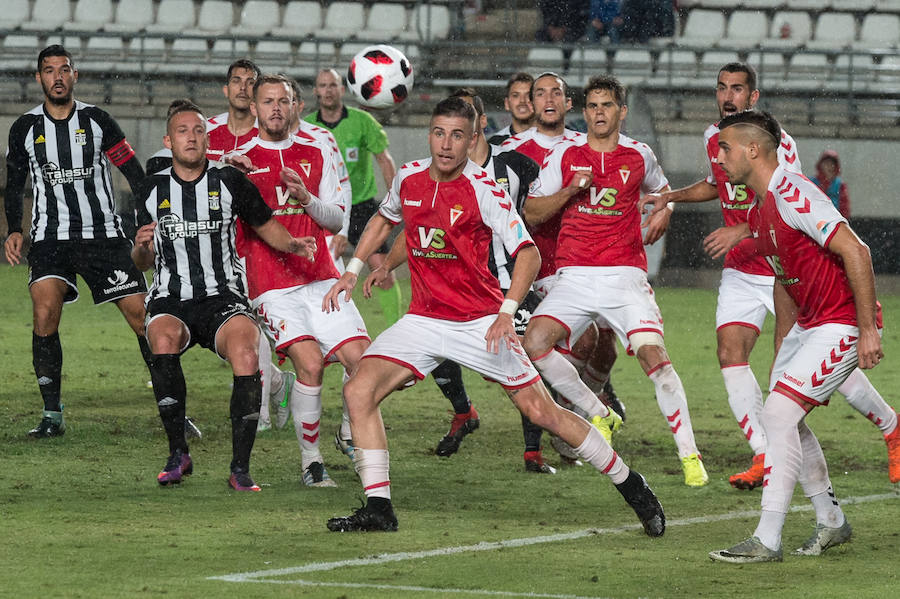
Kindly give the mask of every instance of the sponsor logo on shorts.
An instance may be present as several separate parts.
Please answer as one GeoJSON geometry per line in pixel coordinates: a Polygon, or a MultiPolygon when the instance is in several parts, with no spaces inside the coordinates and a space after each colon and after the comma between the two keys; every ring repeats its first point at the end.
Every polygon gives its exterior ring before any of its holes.
{"type": "Polygon", "coordinates": [[[782,378],[800,388],[802,388],[805,384],[805,382],[798,379],[792,376],[787,373],[783,373],[782,378]]]}
{"type": "Polygon", "coordinates": [[[168,214],[159,219],[158,226],[162,236],[173,241],[186,238],[194,238],[200,235],[207,235],[220,231],[222,222],[217,220],[201,221],[185,221],[176,215],[168,214]]]}
{"type": "Polygon", "coordinates": [[[526,372],[516,376],[507,376],[508,383],[509,382],[516,382],[521,380],[527,377],[529,373],[526,372]]]}
{"type": "Polygon", "coordinates": [[[78,167],[67,169],[62,169],[54,163],[47,163],[41,167],[42,175],[46,183],[51,186],[63,184],[69,184],[81,180],[93,178],[94,166],[78,167]]]}
{"type": "Polygon", "coordinates": [[[114,271],[113,276],[107,278],[108,282],[113,286],[120,285],[124,283],[128,280],[128,275],[122,271],[118,269],[114,271]]]}

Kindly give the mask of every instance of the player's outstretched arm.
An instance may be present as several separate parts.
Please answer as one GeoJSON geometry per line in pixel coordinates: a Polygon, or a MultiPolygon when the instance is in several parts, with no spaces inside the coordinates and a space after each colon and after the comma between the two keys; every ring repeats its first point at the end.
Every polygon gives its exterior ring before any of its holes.
{"type": "Polygon", "coordinates": [[[841,257],[848,282],[853,293],[859,332],[857,347],[859,367],[863,369],[873,368],[880,362],[884,355],[876,323],[877,310],[874,273],[868,246],[861,241],[848,225],[841,224],[828,244],[827,249],[841,257]]]}
{"type": "Polygon", "coordinates": [[[381,245],[387,238],[395,224],[379,213],[375,213],[369,220],[356,247],[354,255],[348,263],[345,272],[324,297],[322,307],[323,311],[328,313],[334,310],[340,311],[340,304],[339,300],[341,293],[345,293],[345,302],[350,302],[351,294],[362,268],[368,259],[381,245]]]}
{"type": "Polygon", "coordinates": [[[144,271],[148,270],[153,264],[155,253],[154,242],[154,234],[157,223],[153,222],[142,226],[137,230],[134,245],[131,252],[131,256],[133,261],[139,270],[144,271]]]}
{"type": "Polygon", "coordinates": [[[717,259],[725,255],[741,241],[746,238],[750,237],[751,233],[749,229],[749,225],[746,222],[726,227],[721,227],[715,230],[706,237],[703,241],[703,249],[712,259],[717,259]]]}
{"type": "Polygon", "coordinates": [[[716,186],[707,182],[706,180],[701,180],[689,186],[675,190],[668,190],[662,193],[648,194],[642,197],[638,203],[638,208],[641,213],[645,212],[647,207],[651,206],[651,215],[660,211],[671,203],[686,203],[703,202],[713,200],[717,198],[718,194],[716,186]]]}
{"type": "Polygon", "coordinates": [[[521,249],[516,255],[516,260],[512,275],[509,289],[495,321],[489,328],[485,336],[488,352],[498,353],[502,342],[506,344],[508,348],[519,342],[514,325],[514,317],[519,305],[529,290],[540,268],[541,260],[539,252],[535,246],[531,245],[521,249]]]}
{"type": "Polygon", "coordinates": [[[364,297],[371,300],[372,294],[371,290],[375,286],[380,286],[389,276],[393,270],[408,260],[407,248],[405,235],[399,234],[395,239],[388,255],[381,265],[370,273],[364,282],[363,291],[364,297]]]}
{"type": "Polygon", "coordinates": [[[315,238],[311,236],[297,238],[292,236],[284,226],[274,218],[271,218],[262,225],[253,227],[254,231],[271,247],[279,251],[298,255],[306,258],[310,261],[314,261],[317,248],[315,238]]]}
{"type": "MultiPolygon", "coordinates": [[[[646,218],[641,226],[644,230],[643,244],[647,245],[651,245],[660,239],[665,233],[668,227],[673,209],[673,204],[666,203],[667,210],[663,210],[655,211],[646,218]]],[[[670,189],[668,185],[662,191],[663,194],[670,189]]]]}

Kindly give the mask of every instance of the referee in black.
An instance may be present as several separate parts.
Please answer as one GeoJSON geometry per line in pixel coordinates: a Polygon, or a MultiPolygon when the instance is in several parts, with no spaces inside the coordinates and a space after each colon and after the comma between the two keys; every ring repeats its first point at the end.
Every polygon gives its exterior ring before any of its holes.
{"type": "Polygon", "coordinates": [[[147,304],[147,336],[153,352],[151,374],[159,411],[169,442],[169,458],[157,478],[160,485],[177,484],[194,469],[184,432],[186,386],[179,355],[196,342],[229,361],[234,374],[230,406],[233,452],[229,485],[237,491],[260,491],[249,474],[250,455],[256,434],[261,398],[258,352],[259,328],[247,299],[242,266],[235,247],[236,220],[240,218],[274,249],[314,258],[315,242],[313,237],[295,238],[274,218],[255,185],[236,168],[217,163],[211,166],[206,158],[208,143],[205,119],[199,108],[188,100],[178,100],[170,106],[164,143],[172,152],[172,166],[146,178],[136,204],[138,229],[131,257],[141,271],[156,266],[147,304]]]}
{"type": "Polygon", "coordinates": [[[130,259],[131,244],[125,235],[116,209],[110,167],[117,166],[135,191],[145,173],[120,127],[105,111],[72,98],[78,75],[70,55],[61,45],[52,45],[39,52],[36,77],[45,95],[44,102],[16,120],[10,129],[7,159],[8,175],[5,208],[9,230],[4,252],[12,265],[21,263],[24,243],[22,231],[24,186],[30,172],[33,186],[29,288],[33,306],[33,366],[44,404],[42,421],[28,434],[39,438],[61,436],[65,431],[60,394],[62,351],[58,331],[63,305],[78,299],[76,275],[80,275],[90,287],[95,304],[114,302],[138,337],[142,354],[149,367],[150,355],[144,337],[144,299],[148,286],[130,259]]]}

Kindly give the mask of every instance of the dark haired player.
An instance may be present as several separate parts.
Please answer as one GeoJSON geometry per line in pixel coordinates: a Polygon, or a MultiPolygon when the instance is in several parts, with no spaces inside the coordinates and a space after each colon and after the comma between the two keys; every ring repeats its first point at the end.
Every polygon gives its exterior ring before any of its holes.
{"type": "MultiPolygon", "coordinates": [[[[580,457],[608,475],[640,519],[648,536],[661,536],[666,522],[661,506],[641,475],[629,469],[596,429],[574,413],[556,406],[520,345],[512,318],[530,287],[541,259],[507,193],[466,155],[475,141],[475,108],[460,98],[448,98],[434,107],[428,137],[431,157],[403,164],[378,212],[369,221],[344,275],[326,295],[322,309],[335,311],[347,302],[366,258],[384,242],[393,226],[404,221],[413,296],[409,312],[377,338],[360,361],[359,368],[344,387],[355,447],[354,459],[368,502],[351,515],[328,520],[330,531],[397,531],[397,519],[392,508],[387,440],[378,404],[397,388],[424,377],[445,359],[451,359],[501,384],[516,407],[537,425],[559,435],[577,450],[580,457]],[[496,234],[516,262],[505,299],[484,258],[496,234]]],[[[380,267],[389,270],[398,265],[387,263],[380,267]]]]}
{"type": "Polygon", "coordinates": [[[154,279],[147,301],[147,335],[154,354],[151,372],[159,413],[167,435],[170,455],[157,478],[160,485],[177,484],[194,470],[184,432],[186,387],[179,356],[196,342],[230,362],[234,375],[230,407],[233,453],[228,484],[237,491],[260,491],[249,474],[250,453],[255,439],[261,396],[257,349],[259,330],[246,298],[241,262],[235,251],[235,229],[238,219],[251,227],[259,237],[276,249],[312,259],[316,248],[313,238],[294,238],[272,215],[255,186],[237,169],[219,164],[212,166],[206,158],[208,139],[203,115],[195,105],[185,102],[170,111],[164,143],[172,152],[172,166],[147,178],[137,209],[139,227],[131,257],[141,271],[155,266],[154,279]]]}
{"type": "Polygon", "coordinates": [[[8,261],[15,266],[22,260],[24,243],[22,229],[24,188],[28,174],[32,173],[33,199],[32,210],[29,290],[33,306],[32,362],[44,405],[41,421],[28,435],[39,438],[61,436],[66,430],[61,400],[62,350],[58,331],[63,305],[78,300],[77,274],[89,285],[95,304],[114,302],[137,336],[143,358],[149,367],[151,356],[144,337],[144,299],[147,288],[143,275],[130,260],[131,242],[125,238],[120,217],[116,214],[111,167],[116,165],[136,191],[145,173],[120,127],[104,110],[75,100],[72,94],[79,75],[71,56],[61,45],[50,45],[39,53],[35,77],[45,96],[44,102],[16,120],[9,131],[5,212],[10,232],[4,246],[8,261]]]}
{"type": "Polygon", "coordinates": [[[496,131],[487,141],[493,145],[499,145],[511,136],[521,133],[534,126],[535,112],[531,100],[531,88],[535,78],[526,72],[517,72],[511,76],[506,85],[506,93],[504,97],[504,108],[509,112],[512,122],[507,126],[496,131]]]}

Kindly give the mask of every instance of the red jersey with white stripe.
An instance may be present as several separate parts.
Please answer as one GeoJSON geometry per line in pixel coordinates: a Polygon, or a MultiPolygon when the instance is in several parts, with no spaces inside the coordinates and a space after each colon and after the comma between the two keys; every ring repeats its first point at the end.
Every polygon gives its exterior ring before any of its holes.
{"type": "MultiPolygon", "coordinates": [[[[801,174],[791,172],[779,165],[770,181],[765,201],[761,206],[757,203],[749,210],[748,221],[759,252],[763,255],[775,273],[776,280],[783,285],[798,308],[797,324],[805,329],[828,323],[857,325],[854,299],[840,257],[826,249],[839,226],[847,226],[847,222],[835,208],[830,199],[813,183],[801,174]]],[[[881,328],[881,309],[878,305],[877,325],[881,328]]]]}
{"type": "Polygon", "coordinates": [[[647,271],[647,261],[641,234],[641,215],[636,206],[641,194],[659,192],[667,186],[668,182],[653,152],[647,145],[620,134],[617,147],[612,152],[598,152],[589,147],[586,136],[581,140],[563,142],[556,146],[547,157],[531,195],[535,197],[552,195],[566,187],[579,172],[589,171],[594,174],[591,186],[575,194],[563,208],[556,252],[556,267],[577,266],[632,266],[647,271]]]}
{"type": "MultiPolygon", "coordinates": [[[[709,174],[705,180],[710,184],[716,185],[721,206],[724,224],[730,226],[747,222],[747,212],[754,202],[755,196],[753,190],[743,184],[735,185],[728,181],[728,176],[717,163],[719,130],[718,122],[709,126],[704,134],[704,141],[708,159],[709,174]]],[[[755,243],[750,237],[740,242],[725,255],[724,268],[732,268],[748,274],[771,276],[772,272],[764,258],[757,253],[755,243]]],[[[780,146],[777,151],[779,163],[788,170],[801,173],[801,165],[795,142],[787,133],[782,130],[780,146]]]]}
{"type": "Polygon", "coordinates": [[[293,287],[315,281],[340,277],[330,256],[325,241],[326,230],[308,215],[297,199],[291,198],[287,189],[280,179],[280,171],[287,166],[299,174],[308,191],[321,201],[338,205],[343,211],[343,200],[336,170],[329,150],[318,143],[292,136],[285,140],[276,142],[264,141],[257,137],[240,149],[240,153],[247,156],[256,168],[247,175],[257,187],[266,203],[273,211],[273,215],[294,237],[315,236],[318,249],[313,263],[303,257],[275,250],[263,241],[251,228],[241,225],[243,238],[240,249],[246,261],[249,296],[252,300],[265,291],[293,287]]]}
{"type": "Polygon", "coordinates": [[[246,133],[240,136],[234,135],[230,130],[227,123],[229,114],[226,112],[207,119],[207,132],[209,140],[209,144],[207,152],[207,158],[212,161],[221,161],[225,154],[234,151],[258,135],[258,128],[255,126],[246,133]]]}
{"type": "MultiPolygon", "coordinates": [[[[501,144],[501,151],[515,150],[531,158],[541,166],[554,146],[563,141],[586,139],[586,134],[565,128],[563,134],[556,136],[548,136],[539,132],[535,126],[508,139],[501,144]]],[[[539,225],[529,228],[542,259],[541,267],[536,279],[540,279],[553,275],[556,271],[555,257],[560,224],[561,213],[558,213],[539,225]]]]}
{"type": "Polygon", "coordinates": [[[493,236],[497,236],[512,257],[521,249],[533,244],[508,194],[487,172],[472,161],[468,161],[461,175],[450,182],[436,182],[430,176],[429,167],[433,161],[429,158],[404,164],[399,170],[388,193],[379,208],[379,212],[393,223],[404,221],[412,292],[409,313],[451,321],[469,321],[497,313],[503,300],[497,279],[489,272],[488,261],[493,236]]]}
{"type": "Polygon", "coordinates": [[[337,170],[339,182],[341,186],[344,202],[345,222],[339,234],[346,236],[349,225],[350,212],[352,205],[352,191],[349,179],[349,174],[341,152],[331,131],[308,122],[301,119],[297,130],[295,134],[302,139],[317,141],[330,149],[333,161],[337,170]]]}

